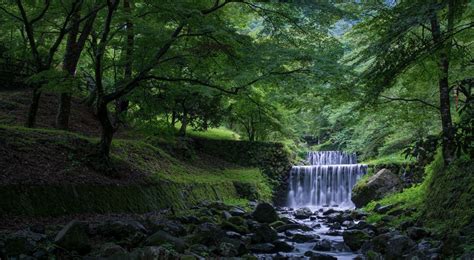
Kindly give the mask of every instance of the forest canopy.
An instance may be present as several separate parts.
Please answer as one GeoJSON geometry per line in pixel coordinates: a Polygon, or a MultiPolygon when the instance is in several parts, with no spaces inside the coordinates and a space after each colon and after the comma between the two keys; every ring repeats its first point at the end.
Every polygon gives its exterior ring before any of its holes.
{"type": "Polygon", "coordinates": [[[1,62],[19,77],[28,78],[24,83],[33,91],[26,126],[35,128],[36,116],[43,92],[57,93],[59,102],[55,124],[58,129],[68,130],[72,99],[77,98],[90,106],[101,126],[101,138],[98,153],[108,158],[114,133],[120,128],[133,127],[157,135],[186,135],[189,129],[200,131],[224,127],[251,141],[283,141],[293,146],[306,142],[319,147],[359,151],[364,159],[392,155],[408,147],[407,153],[414,153],[414,147],[434,138],[441,143],[447,163],[458,152],[472,152],[472,102],[473,66],[472,49],[473,7],[469,1],[432,1],[364,3],[322,3],[318,1],[301,1],[273,4],[257,1],[141,1],[137,0],[79,1],[2,1],[0,21],[3,25],[0,40],[1,62]]]}

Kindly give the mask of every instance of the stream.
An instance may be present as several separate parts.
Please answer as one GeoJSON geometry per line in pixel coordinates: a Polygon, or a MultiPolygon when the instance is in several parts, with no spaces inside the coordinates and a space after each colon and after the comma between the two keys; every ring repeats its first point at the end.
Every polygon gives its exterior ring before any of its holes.
{"type": "Polygon", "coordinates": [[[273,259],[277,258],[288,259],[357,259],[362,256],[352,251],[344,244],[342,233],[346,229],[356,226],[359,221],[353,219],[354,214],[353,210],[336,207],[330,207],[310,208],[308,207],[296,209],[283,207],[276,210],[285,222],[300,224],[300,228],[284,230],[277,228],[279,239],[283,240],[295,248],[289,252],[281,252],[277,254],[262,254],[256,255],[261,259],[273,259]],[[343,224],[340,224],[341,219],[343,224]]]}
{"type": "MultiPolygon", "coordinates": [[[[351,200],[352,187],[367,171],[367,165],[357,163],[357,154],[338,151],[318,151],[309,152],[305,164],[292,167],[288,182],[287,207],[279,208],[278,212],[282,218],[286,218],[286,222],[299,224],[301,228],[285,230],[279,229],[279,238],[295,247],[291,252],[279,253],[277,256],[295,258],[334,259],[353,259],[361,256],[350,250],[345,244],[342,236],[342,232],[357,225],[360,220],[352,210],[354,206],[351,200]]],[[[271,259],[276,256],[263,255],[258,255],[263,259],[271,259]]]]}

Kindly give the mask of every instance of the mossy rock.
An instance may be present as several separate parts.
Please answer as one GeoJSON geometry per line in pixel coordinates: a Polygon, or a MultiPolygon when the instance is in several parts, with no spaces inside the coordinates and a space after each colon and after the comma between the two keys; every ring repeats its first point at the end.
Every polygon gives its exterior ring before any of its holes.
{"type": "Polygon", "coordinates": [[[247,227],[243,225],[238,225],[225,220],[221,223],[222,230],[223,229],[236,232],[241,234],[245,234],[249,233],[249,231],[247,227]]]}

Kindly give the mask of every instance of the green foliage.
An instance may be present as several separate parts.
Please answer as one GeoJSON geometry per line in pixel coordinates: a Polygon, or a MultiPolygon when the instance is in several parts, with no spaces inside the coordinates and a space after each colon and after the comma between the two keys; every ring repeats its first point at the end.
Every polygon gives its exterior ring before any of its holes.
{"type": "Polygon", "coordinates": [[[426,189],[426,185],[420,184],[403,190],[403,192],[391,194],[378,201],[373,201],[368,204],[365,208],[367,211],[372,212],[368,220],[370,222],[375,222],[380,220],[384,216],[380,214],[373,213],[373,209],[378,202],[382,205],[396,205],[395,209],[402,209],[408,211],[415,211],[408,215],[403,215],[398,217],[393,221],[388,224],[393,225],[397,225],[407,220],[415,220],[420,217],[421,212],[418,210],[423,207],[423,203],[425,199],[426,189]]]}
{"type": "Polygon", "coordinates": [[[425,206],[423,214],[428,224],[442,232],[454,232],[459,230],[473,221],[474,217],[474,211],[471,205],[474,198],[474,178],[472,173],[474,172],[474,164],[468,155],[464,155],[453,162],[447,167],[444,167],[439,155],[438,155],[435,161],[426,170],[432,174],[432,178],[425,181],[427,186],[425,206]]]}
{"type": "Polygon", "coordinates": [[[228,129],[223,127],[218,127],[220,128],[210,128],[204,131],[197,131],[193,130],[189,131],[189,135],[192,137],[196,137],[209,139],[226,140],[238,140],[240,139],[240,135],[231,130],[228,129]]]}
{"type": "Polygon", "coordinates": [[[375,165],[394,164],[402,164],[413,163],[416,161],[412,158],[407,158],[403,155],[400,153],[393,153],[395,154],[391,154],[383,156],[377,157],[377,158],[364,161],[362,163],[370,165],[375,165]]]}
{"type": "Polygon", "coordinates": [[[374,201],[368,204],[365,208],[370,214],[368,218],[368,222],[377,222],[382,220],[385,215],[373,212],[376,204],[396,206],[386,214],[388,214],[392,211],[402,209],[405,213],[396,217],[387,224],[396,226],[408,220],[416,221],[420,222],[437,234],[447,237],[453,236],[458,238],[461,233],[465,236],[456,247],[461,246],[460,250],[450,253],[458,254],[463,250],[472,250],[471,244],[474,239],[474,232],[468,227],[472,222],[474,218],[474,211],[471,206],[473,199],[474,182],[473,178],[474,166],[472,161],[466,153],[454,161],[448,166],[445,165],[439,148],[435,158],[426,168],[424,180],[422,183],[403,190],[402,192],[389,195],[378,201],[374,201]]]}

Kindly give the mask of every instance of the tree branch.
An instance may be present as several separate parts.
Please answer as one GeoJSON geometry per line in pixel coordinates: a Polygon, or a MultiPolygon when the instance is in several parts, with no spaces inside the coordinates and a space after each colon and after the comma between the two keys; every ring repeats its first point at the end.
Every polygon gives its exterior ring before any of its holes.
{"type": "Polygon", "coordinates": [[[258,77],[242,85],[230,88],[230,89],[208,82],[199,79],[193,78],[187,78],[183,77],[171,78],[167,77],[150,75],[142,79],[145,80],[155,80],[171,82],[185,82],[189,83],[193,85],[199,85],[207,87],[218,90],[225,93],[235,95],[240,91],[266,78],[271,75],[287,75],[299,72],[307,71],[301,68],[299,69],[282,72],[269,72],[258,77]]]}
{"type": "Polygon", "coordinates": [[[379,96],[383,98],[384,98],[390,101],[387,102],[395,101],[412,102],[418,102],[424,105],[428,106],[437,110],[439,110],[439,107],[425,101],[420,99],[415,98],[413,99],[402,98],[396,97],[390,97],[382,95],[379,96]]]}
{"type": "Polygon", "coordinates": [[[44,7],[40,14],[36,17],[31,20],[30,23],[30,24],[34,25],[33,24],[42,19],[49,8],[50,7],[50,3],[51,1],[49,0],[44,1],[46,2],[44,7]]]}
{"type": "Polygon", "coordinates": [[[167,53],[170,48],[172,44],[178,37],[184,26],[181,22],[173,32],[170,38],[157,52],[154,56],[153,62],[152,62],[146,67],[141,71],[133,78],[121,86],[117,87],[117,91],[111,93],[105,96],[104,99],[107,103],[123,96],[127,94],[131,91],[136,87],[138,83],[146,78],[148,73],[160,63],[163,56],[167,53]]]}
{"type": "Polygon", "coordinates": [[[20,21],[23,22],[23,19],[20,17],[12,13],[2,6],[0,4],[0,10],[1,10],[7,14],[20,21]]]}
{"type": "Polygon", "coordinates": [[[219,0],[216,0],[215,4],[211,8],[203,10],[201,10],[201,13],[204,15],[211,13],[221,8],[230,3],[235,2],[244,2],[241,0],[225,0],[221,5],[219,0]]]}

